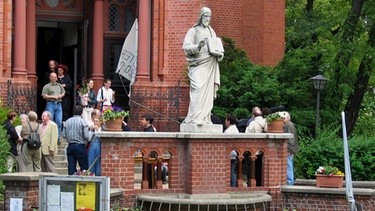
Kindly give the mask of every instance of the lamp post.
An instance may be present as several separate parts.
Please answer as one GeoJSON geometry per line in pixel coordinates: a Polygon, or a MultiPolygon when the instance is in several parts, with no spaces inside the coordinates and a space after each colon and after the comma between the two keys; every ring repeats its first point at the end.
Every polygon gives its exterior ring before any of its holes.
{"type": "Polygon", "coordinates": [[[317,95],[316,110],[316,117],[315,134],[315,139],[317,138],[317,134],[319,122],[319,116],[320,98],[320,91],[324,89],[327,81],[328,79],[324,77],[325,76],[318,74],[320,75],[313,76],[315,77],[310,78],[313,82],[314,87],[317,91],[317,95]]]}

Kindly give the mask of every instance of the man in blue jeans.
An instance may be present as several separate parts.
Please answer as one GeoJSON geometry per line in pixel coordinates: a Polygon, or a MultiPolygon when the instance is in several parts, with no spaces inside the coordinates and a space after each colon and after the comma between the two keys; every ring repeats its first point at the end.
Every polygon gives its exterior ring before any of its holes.
{"type": "Polygon", "coordinates": [[[284,118],[284,125],[283,129],[284,133],[289,133],[293,134],[293,138],[290,138],[288,142],[288,149],[287,168],[287,185],[294,185],[294,155],[299,152],[299,145],[297,133],[296,129],[294,125],[291,121],[290,113],[286,112],[281,112],[281,116],[285,117],[284,118]]]}
{"type": "Polygon", "coordinates": [[[86,146],[88,142],[89,138],[89,128],[88,126],[81,116],[82,115],[83,107],[80,105],[76,105],[73,109],[73,114],[74,116],[70,118],[65,122],[63,131],[62,136],[67,140],[68,144],[67,150],[68,168],[68,174],[73,175],[76,171],[77,160],[81,171],[88,169],[88,158],[86,150],[86,146]]]}
{"type": "Polygon", "coordinates": [[[50,81],[50,82],[43,87],[42,94],[43,99],[47,100],[46,104],[46,108],[45,110],[50,112],[52,115],[51,120],[55,122],[57,124],[58,130],[58,139],[60,138],[62,125],[62,99],[65,95],[65,91],[61,84],[57,83],[57,77],[56,73],[52,72],[49,77],[50,81]]]}

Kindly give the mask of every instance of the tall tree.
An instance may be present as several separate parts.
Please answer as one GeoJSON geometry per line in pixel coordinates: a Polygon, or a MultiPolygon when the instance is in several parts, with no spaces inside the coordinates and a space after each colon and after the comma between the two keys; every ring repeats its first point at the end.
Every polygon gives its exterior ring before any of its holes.
{"type": "MultiPolygon", "coordinates": [[[[287,3],[287,14],[286,51],[284,59],[280,64],[281,71],[290,71],[288,80],[284,72],[279,78],[281,83],[286,82],[285,90],[289,88],[296,89],[296,87],[292,87],[292,81],[302,81],[304,72],[307,77],[312,77],[317,70],[322,69],[329,80],[327,87],[322,96],[321,118],[325,124],[336,123],[339,117],[340,112],[345,109],[347,113],[347,131],[349,135],[352,133],[360,111],[364,95],[367,90],[369,80],[374,67],[373,29],[375,12],[375,3],[370,0],[352,0],[350,5],[350,2],[339,0],[335,1],[323,0],[317,0],[297,1],[289,0],[287,3]]],[[[300,106],[310,109],[303,104],[298,104],[299,109],[304,109],[300,106]]],[[[306,89],[303,91],[307,92],[310,90],[306,89]]]]}
{"type": "Polygon", "coordinates": [[[346,116],[347,133],[350,134],[353,132],[360,109],[363,98],[367,89],[369,80],[373,69],[374,60],[375,38],[375,24],[372,24],[370,33],[368,41],[369,50],[367,50],[360,64],[358,72],[356,81],[354,85],[354,91],[349,95],[347,103],[345,108],[346,116]]]}

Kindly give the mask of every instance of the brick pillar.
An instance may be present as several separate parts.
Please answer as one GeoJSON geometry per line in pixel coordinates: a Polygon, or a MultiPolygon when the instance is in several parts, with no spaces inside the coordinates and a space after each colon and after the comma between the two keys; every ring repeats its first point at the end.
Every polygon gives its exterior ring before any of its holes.
{"type": "Polygon", "coordinates": [[[147,168],[148,162],[148,158],[144,157],[143,159],[142,172],[142,179],[141,188],[144,189],[148,189],[149,187],[148,183],[147,168]]]}
{"type": "Polygon", "coordinates": [[[161,157],[158,157],[157,162],[157,178],[155,182],[156,182],[156,188],[158,189],[162,189],[163,187],[162,179],[161,164],[163,160],[163,159],[162,155],[161,157]]]}
{"type": "Polygon", "coordinates": [[[13,58],[14,63],[14,67],[12,72],[12,76],[15,80],[26,81],[27,77],[26,68],[26,53],[25,49],[26,45],[26,35],[27,37],[26,30],[26,0],[17,0],[19,1],[15,1],[14,24],[14,60],[13,58]]]}
{"type": "Polygon", "coordinates": [[[4,185],[6,186],[5,195],[5,205],[4,210],[10,210],[10,198],[23,198],[23,211],[27,211],[31,210],[31,207],[39,207],[39,179],[40,175],[58,175],[54,173],[36,172],[20,172],[18,173],[9,173],[0,175],[0,180],[3,180],[4,185]]]}
{"type": "Polygon", "coordinates": [[[251,159],[251,173],[249,183],[249,187],[256,187],[255,171],[255,163],[256,157],[252,156],[251,159]]]}
{"type": "Polygon", "coordinates": [[[26,14],[27,12],[26,29],[27,33],[26,42],[26,53],[27,51],[26,58],[26,66],[28,79],[34,84],[38,83],[37,82],[36,65],[36,25],[35,4],[35,0],[27,0],[27,9],[26,14]]]}
{"type": "Polygon", "coordinates": [[[237,187],[243,187],[242,171],[243,166],[242,164],[244,157],[242,156],[238,156],[238,163],[237,170],[238,168],[237,177],[237,187]]]}
{"type": "Polygon", "coordinates": [[[148,79],[150,75],[149,73],[150,65],[150,42],[151,44],[150,33],[150,18],[151,2],[148,0],[143,0],[139,1],[139,27],[138,32],[139,30],[138,37],[138,64],[137,79],[141,79],[144,78],[148,79]]]}
{"type": "Polygon", "coordinates": [[[103,70],[103,64],[104,56],[103,58],[104,40],[103,38],[104,34],[104,1],[102,0],[95,0],[94,3],[94,7],[93,34],[93,45],[95,46],[93,49],[93,70],[92,77],[95,81],[96,82],[104,79],[103,70]]]}

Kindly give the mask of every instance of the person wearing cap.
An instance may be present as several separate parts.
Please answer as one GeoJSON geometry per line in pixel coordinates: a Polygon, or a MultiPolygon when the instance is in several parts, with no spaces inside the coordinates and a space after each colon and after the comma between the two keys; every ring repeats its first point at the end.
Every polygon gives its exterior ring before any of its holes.
{"type": "MultiPolygon", "coordinates": [[[[216,93],[220,85],[220,75],[218,62],[223,58],[224,54],[223,52],[214,53],[210,52],[208,45],[209,41],[217,38],[214,29],[210,26],[211,16],[211,10],[207,7],[202,7],[200,10],[200,14],[198,20],[193,27],[189,29],[185,37],[182,48],[185,52],[188,65],[190,84],[190,101],[188,113],[183,123],[200,125],[207,124],[212,124],[211,117],[211,111],[213,107],[213,102],[216,97],[216,93]]],[[[221,48],[222,48],[221,40],[220,42],[221,48]]]]}

